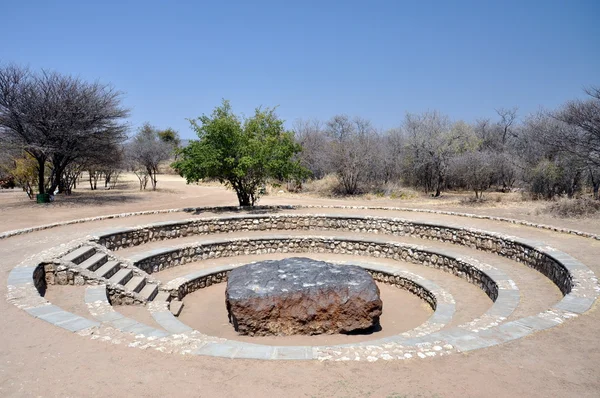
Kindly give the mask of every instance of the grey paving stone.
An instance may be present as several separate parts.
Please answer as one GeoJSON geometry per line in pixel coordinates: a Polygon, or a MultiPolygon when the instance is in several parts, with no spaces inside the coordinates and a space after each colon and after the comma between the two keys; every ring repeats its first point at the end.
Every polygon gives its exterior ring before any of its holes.
{"type": "Polygon", "coordinates": [[[171,301],[169,307],[170,310],[173,315],[177,317],[178,316],[179,316],[184,306],[184,303],[181,301],[171,301]]]}
{"type": "Polygon", "coordinates": [[[150,229],[155,227],[168,226],[174,226],[187,224],[191,221],[187,220],[182,220],[180,221],[167,221],[155,222],[145,226],[144,228],[146,229],[150,229]]]}
{"type": "Polygon", "coordinates": [[[166,337],[170,335],[170,333],[158,329],[154,329],[154,330],[150,332],[145,336],[148,337],[155,337],[159,338],[166,337]]]}
{"type": "Polygon", "coordinates": [[[97,327],[101,324],[82,317],[76,317],[75,319],[60,324],[59,326],[70,331],[75,332],[93,327],[97,327]]]}
{"type": "Polygon", "coordinates": [[[123,227],[114,227],[116,228],[111,228],[102,230],[94,234],[96,237],[101,238],[107,238],[113,235],[136,231],[138,229],[134,227],[133,228],[123,227]]]}
{"type": "Polygon", "coordinates": [[[7,282],[7,285],[11,285],[15,286],[29,284],[33,284],[33,273],[37,267],[19,267],[17,268],[13,268],[9,274],[7,282]]]}
{"type": "Polygon", "coordinates": [[[78,316],[72,313],[62,310],[63,311],[43,315],[39,316],[39,318],[55,325],[60,325],[63,323],[79,318],[78,316]]]}
{"type": "Polygon", "coordinates": [[[515,321],[515,322],[519,324],[537,331],[544,330],[555,326],[559,324],[559,322],[547,318],[543,318],[536,316],[531,316],[529,317],[521,318],[515,321]]]}
{"type": "Polygon", "coordinates": [[[489,334],[476,333],[461,329],[456,328],[454,329],[450,329],[446,331],[442,331],[438,333],[438,339],[447,342],[455,347],[459,350],[465,352],[477,349],[493,346],[499,344],[501,341],[494,336],[489,334]]]}
{"type": "Polygon", "coordinates": [[[97,301],[104,301],[108,302],[108,299],[106,295],[106,290],[105,286],[96,286],[94,287],[87,287],[85,293],[84,299],[86,303],[93,303],[97,301]]]}
{"type": "Polygon", "coordinates": [[[125,316],[115,311],[111,311],[106,313],[95,316],[96,319],[102,322],[112,322],[125,318],[125,316]]]}
{"type": "Polygon", "coordinates": [[[594,298],[581,297],[577,297],[572,294],[567,294],[560,302],[553,306],[553,308],[560,309],[566,311],[577,313],[581,314],[589,310],[593,304],[595,300],[594,298]]]}
{"type": "Polygon", "coordinates": [[[436,305],[436,309],[433,315],[430,319],[433,323],[434,319],[436,323],[449,323],[452,319],[455,312],[455,305],[447,303],[441,303],[436,305]]]}
{"type": "Polygon", "coordinates": [[[175,318],[170,311],[162,311],[158,312],[153,312],[152,315],[159,325],[169,332],[178,334],[193,331],[193,329],[175,318]]]}
{"type": "Polygon", "coordinates": [[[501,342],[511,341],[516,339],[521,338],[533,333],[533,329],[525,325],[517,323],[513,321],[514,322],[509,322],[487,330],[480,332],[480,336],[485,336],[489,338],[497,339],[501,342]]]}
{"type": "Polygon", "coordinates": [[[568,259],[561,259],[561,263],[571,272],[576,271],[586,271],[590,269],[587,266],[580,262],[572,258],[568,259]]]}
{"type": "Polygon", "coordinates": [[[482,336],[475,336],[470,338],[458,339],[450,342],[454,347],[463,352],[466,352],[483,348],[494,346],[500,344],[501,341],[496,339],[482,336]]]}
{"type": "Polygon", "coordinates": [[[142,323],[138,322],[137,323],[131,326],[121,329],[125,332],[136,334],[142,334],[146,336],[147,336],[154,332],[158,330],[159,329],[154,328],[142,323]]]}
{"type": "Polygon", "coordinates": [[[262,360],[270,359],[272,356],[274,351],[274,347],[265,345],[242,345],[238,351],[234,354],[233,358],[238,359],[264,359],[262,360]]]}
{"type": "Polygon", "coordinates": [[[312,347],[302,346],[275,346],[271,358],[277,360],[308,360],[313,359],[313,352],[312,347]]]}
{"type": "Polygon", "coordinates": [[[121,318],[111,322],[111,325],[116,328],[120,330],[124,330],[128,328],[132,327],[138,324],[138,322],[130,318],[124,317],[122,318],[121,318]]]}
{"type": "Polygon", "coordinates": [[[240,347],[235,345],[220,343],[209,343],[193,351],[193,354],[198,355],[213,356],[218,357],[233,358],[240,349],[240,347]]]}
{"type": "Polygon", "coordinates": [[[504,281],[509,279],[506,274],[502,271],[498,269],[494,268],[490,269],[486,269],[485,271],[486,276],[487,275],[495,281],[500,282],[500,281],[504,281]]]}
{"type": "Polygon", "coordinates": [[[37,307],[31,308],[26,309],[27,312],[37,318],[41,316],[50,315],[48,314],[58,313],[63,311],[63,309],[57,306],[51,304],[49,305],[45,305],[37,307]]]}

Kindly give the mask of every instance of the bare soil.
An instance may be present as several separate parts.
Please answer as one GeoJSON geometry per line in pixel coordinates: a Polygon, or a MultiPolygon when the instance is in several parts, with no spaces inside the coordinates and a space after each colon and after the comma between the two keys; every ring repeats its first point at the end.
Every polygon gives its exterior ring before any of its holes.
{"type": "MultiPolygon", "coordinates": [[[[502,345],[469,353],[424,360],[361,362],[304,362],[233,360],[205,357],[184,357],[134,349],[91,340],[62,330],[31,316],[4,300],[0,300],[0,397],[42,396],[46,397],[83,396],[229,396],[370,397],[478,397],[482,396],[507,397],[521,396],[536,397],[597,397],[600,390],[600,314],[597,303],[589,312],[560,326],[502,345]]],[[[89,192],[86,188],[70,198],[59,198],[50,205],[35,205],[17,190],[0,192],[0,230],[5,231],[64,220],[133,211],[193,206],[236,205],[235,194],[216,186],[186,186],[177,176],[159,176],[158,192],[136,192],[134,184],[127,190],[89,192]]],[[[510,217],[600,233],[599,219],[559,219],[535,214],[535,202],[515,202],[486,206],[463,206],[456,198],[436,200],[423,198],[407,201],[384,199],[329,199],[286,194],[263,197],[261,204],[348,204],[431,208],[510,217]]],[[[137,225],[160,220],[188,218],[188,214],[175,214],[118,219],[66,226],[0,240],[0,295],[5,296],[7,276],[11,269],[29,255],[92,232],[118,226],[137,225]]],[[[515,235],[542,241],[574,256],[600,275],[600,241],[505,223],[457,217],[405,212],[387,212],[383,214],[425,221],[436,220],[515,235]]],[[[82,292],[73,287],[64,287],[64,291],[50,288],[46,297],[60,306],[83,299],[82,292]]],[[[546,291],[535,279],[531,279],[525,303],[536,300],[536,291],[542,305],[557,299],[550,286],[546,291]]],[[[529,277],[521,264],[507,264],[506,270],[522,275],[519,288],[529,277]]],[[[457,298],[457,313],[461,292],[460,285],[447,284],[446,288],[457,298]]],[[[424,277],[435,280],[422,269],[424,277]]],[[[361,214],[377,214],[374,210],[361,214]]]]}

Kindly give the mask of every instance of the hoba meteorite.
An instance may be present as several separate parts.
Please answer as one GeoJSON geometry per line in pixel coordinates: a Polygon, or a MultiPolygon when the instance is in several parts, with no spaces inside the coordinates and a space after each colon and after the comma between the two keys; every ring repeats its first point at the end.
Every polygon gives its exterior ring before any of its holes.
{"type": "Polygon", "coordinates": [[[382,310],[382,303],[377,285],[367,271],[357,266],[332,264],[307,258],[294,257],[282,260],[271,260],[252,263],[233,269],[229,274],[226,291],[226,304],[230,320],[238,334],[255,336],[304,334],[308,335],[321,334],[349,333],[368,329],[378,325],[382,310]]]}

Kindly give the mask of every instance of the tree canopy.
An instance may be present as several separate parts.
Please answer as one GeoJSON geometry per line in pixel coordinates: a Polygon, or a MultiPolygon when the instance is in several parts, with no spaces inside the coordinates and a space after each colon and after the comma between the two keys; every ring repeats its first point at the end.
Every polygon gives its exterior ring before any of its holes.
{"type": "Polygon", "coordinates": [[[146,122],[138,131],[131,141],[127,146],[127,157],[131,163],[130,166],[134,172],[140,179],[140,189],[145,188],[145,181],[150,180],[153,190],[156,190],[157,180],[157,176],[160,163],[170,158],[179,142],[178,133],[171,129],[160,130],[146,122]]]}
{"type": "Polygon", "coordinates": [[[199,140],[192,141],[188,146],[180,150],[180,159],[173,163],[173,167],[190,183],[206,178],[215,179],[236,191],[240,206],[254,205],[259,197],[261,187],[271,178],[281,180],[304,177],[308,172],[300,164],[295,155],[299,153],[302,147],[294,141],[293,133],[285,130],[283,121],[276,114],[274,108],[256,109],[253,117],[242,119],[234,114],[229,101],[224,100],[222,104],[215,108],[211,116],[204,115],[196,119],[190,120],[191,126],[197,133],[199,140]]]}
{"type": "Polygon", "coordinates": [[[68,167],[75,162],[83,162],[112,150],[125,139],[127,127],[121,120],[128,116],[129,111],[121,106],[121,93],[109,86],[99,83],[89,83],[71,76],[49,71],[33,72],[26,68],[11,65],[6,67],[0,67],[0,136],[3,142],[15,149],[25,152],[35,159],[37,163],[39,193],[45,193],[48,185],[50,193],[62,185],[64,174],[68,167]],[[47,164],[50,168],[50,176],[45,175],[47,164]],[[49,184],[45,184],[48,177],[49,184]]]}

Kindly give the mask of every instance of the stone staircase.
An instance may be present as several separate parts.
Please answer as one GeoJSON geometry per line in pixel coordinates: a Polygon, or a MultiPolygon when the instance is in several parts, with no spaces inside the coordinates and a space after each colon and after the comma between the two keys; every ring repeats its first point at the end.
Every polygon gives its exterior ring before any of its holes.
{"type": "Polygon", "coordinates": [[[108,279],[111,283],[124,286],[125,290],[137,293],[147,301],[152,301],[158,293],[158,285],[148,282],[147,277],[134,275],[133,270],[122,267],[119,262],[108,258],[107,254],[97,251],[94,247],[88,246],[83,246],[69,253],[62,258],[63,261],[71,262],[95,274],[100,277],[108,279]]]}

